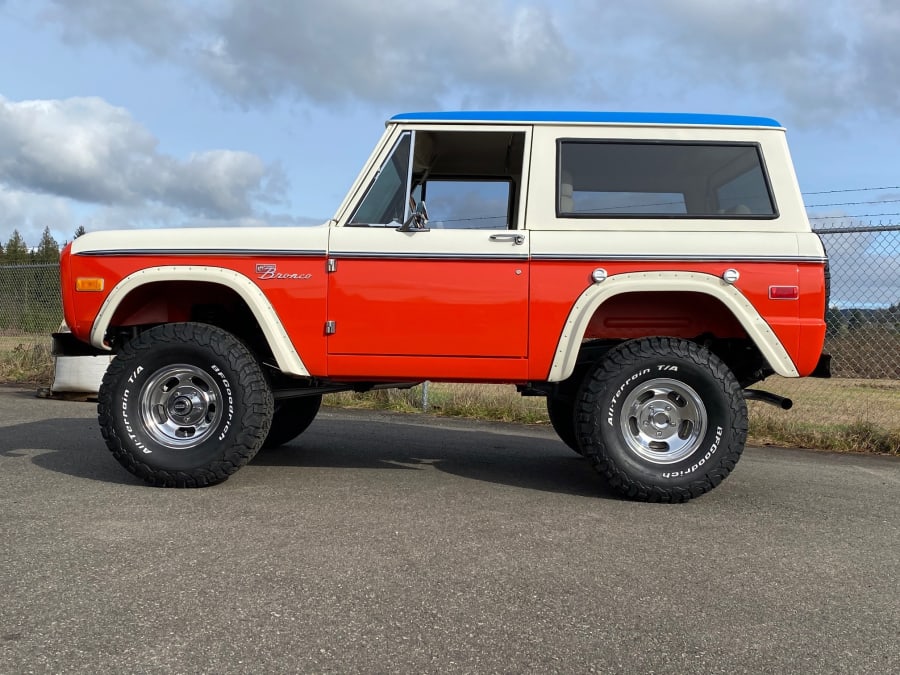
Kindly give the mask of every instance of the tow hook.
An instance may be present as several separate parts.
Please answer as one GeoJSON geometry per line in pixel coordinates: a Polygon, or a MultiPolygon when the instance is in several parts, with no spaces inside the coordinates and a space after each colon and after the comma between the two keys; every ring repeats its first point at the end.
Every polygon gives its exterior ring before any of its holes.
{"type": "Polygon", "coordinates": [[[793,403],[791,399],[784,397],[765,391],[753,389],[744,389],[743,392],[745,400],[755,400],[779,407],[784,410],[792,409],[793,403]]]}

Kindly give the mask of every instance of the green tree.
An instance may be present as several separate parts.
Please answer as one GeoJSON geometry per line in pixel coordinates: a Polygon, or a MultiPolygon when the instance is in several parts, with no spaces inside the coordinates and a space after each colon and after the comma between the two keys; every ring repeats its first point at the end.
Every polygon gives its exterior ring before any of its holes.
{"type": "Polygon", "coordinates": [[[860,308],[854,308],[850,310],[847,323],[850,330],[857,330],[863,326],[867,321],[865,313],[860,308]]]}
{"type": "Polygon", "coordinates": [[[81,225],[75,230],[73,239],[74,238],[76,239],[86,233],[86,231],[83,225],[81,225]]]}
{"type": "Polygon", "coordinates": [[[34,259],[36,263],[55,263],[59,261],[60,250],[58,242],[54,239],[50,231],[49,227],[45,227],[40,241],[37,248],[34,259]]]}
{"type": "Polygon", "coordinates": [[[22,264],[29,262],[29,253],[27,245],[18,230],[14,230],[5,247],[4,264],[22,264]]]}
{"type": "Polygon", "coordinates": [[[896,328],[900,330],[900,301],[889,308],[890,319],[893,323],[896,328]]]}
{"type": "Polygon", "coordinates": [[[828,309],[826,313],[827,333],[827,337],[835,337],[841,334],[847,325],[847,321],[840,309],[833,306],[828,309]]]}

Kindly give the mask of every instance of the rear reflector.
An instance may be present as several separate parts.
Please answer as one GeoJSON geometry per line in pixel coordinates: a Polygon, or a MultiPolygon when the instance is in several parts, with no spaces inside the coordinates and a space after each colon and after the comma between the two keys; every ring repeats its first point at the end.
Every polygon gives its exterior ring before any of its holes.
{"type": "Polygon", "coordinates": [[[769,298],[775,300],[797,300],[799,297],[799,286],[769,286],[769,298]]]}

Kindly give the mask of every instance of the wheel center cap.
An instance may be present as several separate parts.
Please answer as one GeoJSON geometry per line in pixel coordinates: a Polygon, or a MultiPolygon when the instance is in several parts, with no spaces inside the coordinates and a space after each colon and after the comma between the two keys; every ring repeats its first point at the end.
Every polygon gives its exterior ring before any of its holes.
{"type": "Polygon", "coordinates": [[[664,428],[669,426],[670,422],[669,416],[663,412],[655,412],[651,417],[652,424],[656,427],[660,429],[664,428]]]}
{"type": "Polygon", "coordinates": [[[179,396],[172,402],[171,409],[172,413],[179,416],[186,416],[193,410],[193,402],[186,396],[179,396]]]}

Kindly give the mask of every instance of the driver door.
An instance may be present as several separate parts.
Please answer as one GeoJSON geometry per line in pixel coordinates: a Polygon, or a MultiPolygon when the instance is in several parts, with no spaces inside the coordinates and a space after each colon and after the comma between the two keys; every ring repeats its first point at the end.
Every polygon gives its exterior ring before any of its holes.
{"type": "Polygon", "coordinates": [[[404,131],[346,223],[331,230],[329,248],[332,270],[328,277],[329,357],[330,375],[413,376],[420,370],[423,378],[442,372],[465,374],[477,366],[524,372],[528,340],[529,247],[526,231],[510,230],[514,186],[510,180],[420,180],[411,194],[416,132],[404,131]],[[424,199],[430,200],[431,219],[421,228],[409,220],[424,199]],[[467,215],[461,204],[480,200],[494,205],[479,215],[467,215]]]}

